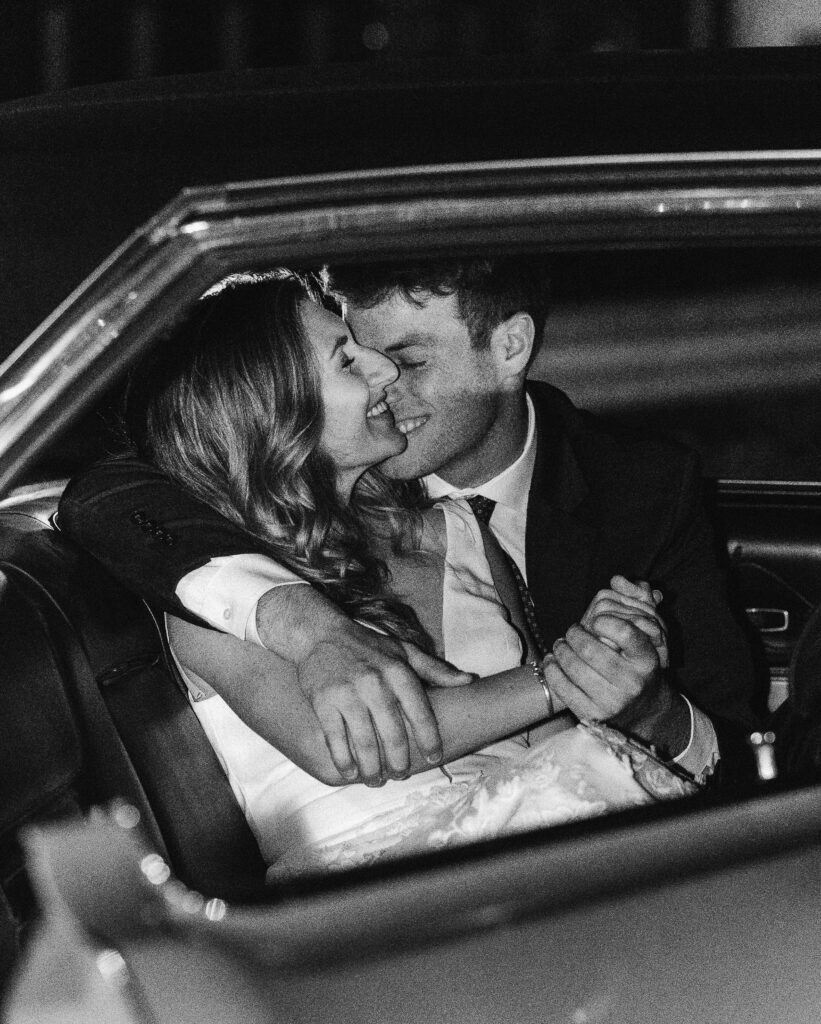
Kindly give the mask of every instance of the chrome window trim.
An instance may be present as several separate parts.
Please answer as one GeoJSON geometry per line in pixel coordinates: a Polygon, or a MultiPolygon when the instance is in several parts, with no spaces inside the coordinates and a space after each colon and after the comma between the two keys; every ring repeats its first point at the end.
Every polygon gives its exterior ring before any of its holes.
{"type": "Polygon", "coordinates": [[[350,258],[429,254],[454,249],[517,247],[549,248],[678,246],[713,241],[741,244],[785,239],[815,241],[821,234],[821,153],[750,153],[650,155],[467,164],[289,178],[185,190],[131,237],[0,366],[0,494],[4,494],[34,454],[97,396],[179,310],[223,274],[263,263],[350,258]]]}

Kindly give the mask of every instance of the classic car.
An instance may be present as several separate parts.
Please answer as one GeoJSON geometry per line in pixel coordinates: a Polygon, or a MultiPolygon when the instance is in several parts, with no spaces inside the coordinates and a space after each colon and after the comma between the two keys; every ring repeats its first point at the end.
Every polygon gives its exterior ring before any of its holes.
{"type": "Polygon", "coordinates": [[[815,151],[821,79],[808,55],[747,54],[725,59],[599,58],[503,77],[485,69],[384,68],[296,76],[268,73],[83,91],[57,101],[28,101],[0,111],[11,262],[3,295],[5,361],[0,368],[0,642],[5,735],[0,758],[0,959],[6,973],[18,963],[5,1005],[9,1020],[233,1020],[664,1021],[807,1021],[819,1002],[813,889],[821,868],[821,791],[813,778],[788,785],[774,777],[765,741],[757,787],[658,806],[265,890],[260,853],[165,658],[160,632],[150,610],[53,529],[50,520],[67,475],[104,449],[100,417],[132,362],[206,289],[232,271],[460,252],[534,251],[554,256],[555,303],[546,347],[532,373],[561,386],[581,405],[633,427],[670,432],[702,450],[735,604],[747,616],[764,698],[774,707],[787,696],[791,652],[821,593],[821,458],[817,439],[821,152],[815,151]],[[25,958],[21,936],[35,916],[32,883],[45,913],[25,958]]]}

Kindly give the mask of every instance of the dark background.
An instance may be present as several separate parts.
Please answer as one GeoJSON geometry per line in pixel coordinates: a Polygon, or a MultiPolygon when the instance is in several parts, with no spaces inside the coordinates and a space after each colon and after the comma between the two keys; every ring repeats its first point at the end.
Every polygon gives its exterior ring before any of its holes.
{"type": "Polygon", "coordinates": [[[164,0],[13,0],[2,5],[2,31],[0,35],[0,100],[82,85],[207,71],[433,57],[538,60],[553,52],[618,51],[715,47],[731,44],[734,32],[729,0],[164,0]]]}
{"type": "Polygon", "coordinates": [[[0,6],[0,100],[106,82],[210,71],[420,58],[540,60],[557,52],[720,49],[728,47],[814,45],[821,41],[821,8],[815,0],[5,0],[0,6]]]}
{"type": "MultiPolygon", "coordinates": [[[[0,360],[7,354],[132,231],[185,186],[283,175],[432,162],[608,153],[821,147],[821,52],[816,47],[821,6],[808,0],[282,0],[7,0],[0,11],[0,205],[0,360]],[[737,44],[794,44],[802,50],[737,50],[737,44]]],[[[816,291],[818,253],[806,249],[781,253],[589,256],[557,265],[554,336],[636,337],[652,357],[655,325],[672,345],[688,341],[670,317],[686,331],[709,332],[719,345],[725,331],[746,329],[751,295],[784,308],[797,287],[816,291]]],[[[770,401],[714,402],[699,395],[639,411],[641,423],[676,435],[701,449],[711,476],[817,477],[821,415],[814,391],[799,389],[770,401]]],[[[54,473],[72,469],[58,459],[54,473]]]]}

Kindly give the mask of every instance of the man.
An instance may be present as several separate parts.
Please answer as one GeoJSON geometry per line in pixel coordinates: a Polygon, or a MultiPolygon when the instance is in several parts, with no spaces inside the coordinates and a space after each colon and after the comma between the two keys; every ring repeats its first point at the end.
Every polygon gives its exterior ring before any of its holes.
{"type": "MultiPolygon", "coordinates": [[[[751,665],[745,642],[721,596],[722,584],[700,500],[696,461],[689,452],[650,440],[621,441],[574,408],[564,395],[546,384],[524,384],[546,317],[545,279],[539,266],[525,259],[350,268],[329,277],[357,341],[389,356],[401,371],[387,397],[408,447],[381,467],[396,479],[424,478],[431,497],[481,495],[489,499],[489,526],[528,584],[536,630],[555,659],[547,668],[549,684],[579,717],[604,719],[656,747],[663,757],[676,760],[698,777],[709,776],[720,756],[730,765],[742,757],[741,735],[755,725],[750,706],[751,665]],[[671,669],[643,674],[595,635],[594,623],[575,627],[592,597],[616,574],[650,582],[662,592],[670,625],[671,669]]],[[[297,664],[300,681],[324,729],[333,760],[344,777],[374,783],[407,770],[409,732],[434,764],[442,751],[420,680],[445,686],[465,681],[446,666],[352,623],[318,593],[274,565],[256,542],[137,461],[126,459],[106,462],[71,483],[60,506],[59,525],[126,583],[160,605],[266,646],[297,664]]]]}

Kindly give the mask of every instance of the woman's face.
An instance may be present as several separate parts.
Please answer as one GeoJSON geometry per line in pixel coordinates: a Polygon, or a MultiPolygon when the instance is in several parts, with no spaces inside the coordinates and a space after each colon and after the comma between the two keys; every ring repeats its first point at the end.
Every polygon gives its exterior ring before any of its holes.
{"type": "Polygon", "coordinates": [[[341,496],[348,498],[359,476],[368,468],[403,451],[407,443],[403,434],[395,428],[393,416],[386,402],[386,387],[397,378],[398,370],[392,361],[380,353],[356,344],[343,320],[315,303],[306,300],[301,307],[301,316],[306,336],[313,350],[319,371],[325,422],[320,447],[334,462],[337,472],[337,487],[341,496]]]}

